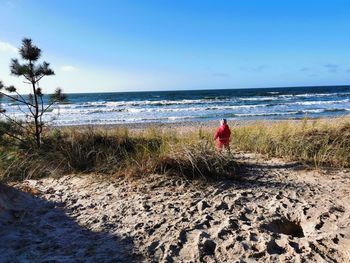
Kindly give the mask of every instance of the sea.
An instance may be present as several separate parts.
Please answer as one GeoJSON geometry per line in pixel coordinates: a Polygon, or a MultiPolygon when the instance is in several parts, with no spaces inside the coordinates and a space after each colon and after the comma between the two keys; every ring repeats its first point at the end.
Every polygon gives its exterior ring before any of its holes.
{"type": "MultiPolygon", "coordinates": [[[[299,87],[277,88],[235,89],[192,90],[180,91],[125,92],[101,93],[90,93],[68,94],[68,100],[53,107],[44,116],[44,120],[56,126],[120,124],[139,123],[152,123],[197,122],[225,118],[229,120],[253,120],[270,119],[277,120],[310,118],[333,117],[345,116],[350,114],[350,86],[328,86],[326,87],[299,87]]],[[[20,108],[17,103],[7,100],[2,100],[2,107],[6,110],[8,115],[25,120],[27,112],[26,108],[20,108]]],[[[44,97],[44,104],[48,104],[48,98],[44,97]]]]}

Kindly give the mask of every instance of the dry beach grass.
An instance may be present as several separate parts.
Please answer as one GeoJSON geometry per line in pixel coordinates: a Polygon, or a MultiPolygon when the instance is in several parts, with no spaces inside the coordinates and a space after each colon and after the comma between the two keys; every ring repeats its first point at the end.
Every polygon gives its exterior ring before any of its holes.
{"type": "MultiPolygon", "coordinates": [[[[177,128],[164,128],[150,127],[143,130],[131,130],[125,127],[106,128],[102,127],[90,127],[54,129],[46,131],[44,138],[44,146],[39,150],[33,151],[30,147],[21,145],[15,146],[9,142],[12,138],[3,138],[8,141],[0,146],[0,173],[3,179],[11,180],[15,179],[36,178],[74,173],[97,173],[111,175],[141,176],[146,174],[176,172],[188,177],[195,177],[199,175],[206,177],[218,176],[229,173],[234,174],[234,160],[228,155],[216,154],[214,148],[213,133],[215,128],[191,125],[177,128]]],[[[350,118],[346,117],[336,119],[270,122],[259,122],[231,127],[233,132],[231,146],[235,150],[249,151],[306,163],[316,167],[321,166],[329,166],[341,168],[350,166],[350,118]]]]}

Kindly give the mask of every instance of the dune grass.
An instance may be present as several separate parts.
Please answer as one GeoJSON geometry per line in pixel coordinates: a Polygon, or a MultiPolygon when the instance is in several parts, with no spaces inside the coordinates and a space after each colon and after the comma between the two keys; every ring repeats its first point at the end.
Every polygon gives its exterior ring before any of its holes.
{"type": "Polygon", "coordinates": [[[117,176],[126,176],[133,177],[156,173],[179,174],[188,178],[210,178],[233,175],[235,163],[228,155],[217,154],[212,144],[197,133],[192,133],[181,139],[176,131],[159,133],[156,129],[150,128],[142,132],[135,132],[118,128],[109,129],[103,128],[65,128],[46,131],[43,137],[43,145],[39,150],[20,146],[14,146],[10,143],[5,144],[0,147],[0,172],[3,180],[21,180],[27,178],[39,178],[47,176],[57,176],[74,173],[96,173],[117,176]]]}
{"type": "MultiPolygon", "coordinates": [[[[46,130],[43,137],[43,146],[37,151],[27,145],[20,144],[16,145],[13,138],[3,135],[0,150],[0,179],[5,180],[19,180],[27,178],[38,178],[48,176],[58,176],[75,173],[97,173],[112,176],[146,176],[153,173],[176,174],[191,178],[214,178],[237,175],[237,161],[232,154],[226,153],[220,154],[215,151],[213,137],[214,128],[199,128],[188,131],[184,128],[174,129],[165,129],[161,132],[154,128],[149,128],[143,131],[136,131],[123,128],[63,128],[46,130]]],[[[350,119],[345,117],[332,120],[306,120],[301,121],[261,122],[243,126],[232,127],[232,136],[231,147],[233,153],[238,150],[261,153],[266,155],[304,162],[316,166],[350,167],[350,119]]]]}
{"type": "Polygon", "coordinates": [[[319,120],[305,119],[301,121],[286,121],[273,123],[269,122],[259,122],[251,125],[243,126],[233,130],[232,144],[235,148],[240,150],[260,153],[275,157],[281,157],[290,160],[299,161],[313,165],[316,167],[322,166],[343,167],[350,167],[350,117],[319,120]]]}

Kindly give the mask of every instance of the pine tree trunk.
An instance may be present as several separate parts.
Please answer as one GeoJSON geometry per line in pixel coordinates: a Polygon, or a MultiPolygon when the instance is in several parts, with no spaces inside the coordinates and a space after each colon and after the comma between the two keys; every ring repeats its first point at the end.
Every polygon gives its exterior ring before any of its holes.
{"type": "Polygon", "coordinates": [[[39,107],[38,100],[36,92],[35,83],[33,82],[32,84],[33,88],[35,104],[34,120],[35,124],[35,138],[37,147],[39,148],[41,144],[41,134],[38,120],[39,116],[39,107]]]}
{"type": "Polygon", "coordinates": [[[39,105],[36,88],[36,84],[35,77],[33,71],[33,65],[31,61],[30,60],[31,77],[31,81],[33,90],[34,100],[35,111],[34,114],[35,132],[35,138],[36,144],[38,148],[41,146],[41,134],[38,120],[39,118],[39,105]]]}

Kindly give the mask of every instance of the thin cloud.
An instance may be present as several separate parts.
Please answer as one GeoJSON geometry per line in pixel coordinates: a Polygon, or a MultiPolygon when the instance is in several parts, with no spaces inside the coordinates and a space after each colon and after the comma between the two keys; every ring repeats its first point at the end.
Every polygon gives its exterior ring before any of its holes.
{"type": "Polygon", "coordinates": [[[240,70],[245,71],[252,72],[256,72],[258,73],[263,71],[267,68],[266,67],[265,65],[258,65],[260,66],[250,67],[241,67],[240,70]]]}
{"type": "Polygon", "coordinates": [[[12,8],[16,6],[15,1],[10,0],[12,1],[9,0],[4,3],[8,6],[6,7],[8,7],[12,8]]]}
{"type": "Polygon", "coordinates": [[[15,53],[19,50],[16,47],[11,44],[6,42],[1,42],[0,40],[0,51],[10,53],[15,53]]]}
{"type": "Polygon", "coordinates": [[[60,68],[60,69],[65,72],[74,72],[79,70],[78,68],[70,65],[65,65],[60,68]]]}
{"type": "Polygon", "coordinates": [[[325,64],[324,66],[328,71],[333,73],[338,71],[340,67],[338,64],[334,64],[330,63],[329,64],[325,64]]]}
{"type": "Polygon", "coordinates": [[[310,71],[310,68],[306,67],[304,67],[299,70],[302,72],[310,71]]]}
{"type": "Polygon", "coordinates": [[[228,73],[222,72],[216,72],[212,74],[212,76],[222,78],[226,78],[232,76],[228,73]]]}
{"type": "Polygon", "coordinates": [[[253,67],[252,70],[254,72],[261,72],[267,67],[264,65],[259,65],[261,66],[253,67]]]}

